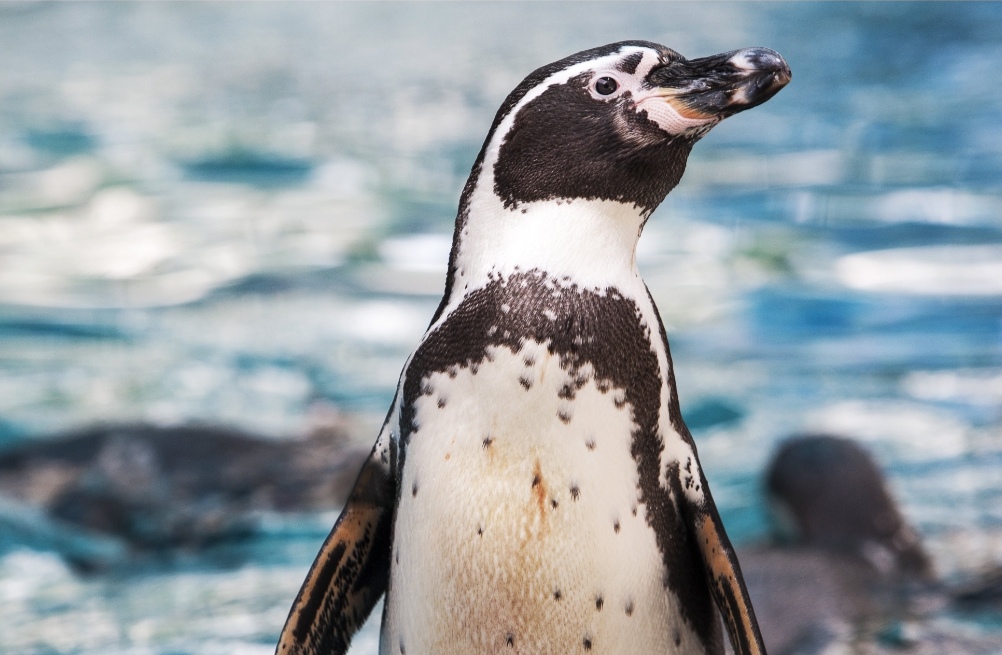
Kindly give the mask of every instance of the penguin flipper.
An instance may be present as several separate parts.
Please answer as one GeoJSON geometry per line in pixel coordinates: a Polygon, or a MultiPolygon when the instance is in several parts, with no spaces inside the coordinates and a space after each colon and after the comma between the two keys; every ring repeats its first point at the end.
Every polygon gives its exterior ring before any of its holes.
{"type": "Polygon", "coordinates": [[[722,523],[704,477],[701,484],[705,493],[703,502],[697,507],[689,507],[690,528],[700,551],[713,598],[723,618],[735,655],[766,655],[766,650],[735,552],[723,528],[722,523]]]}
{"type": "Polygon", "coordinates": [[[281,634],[275,655],[343,655],[347,650],[352,637],[365,621],[375,604],[385,591],[388,579],[395,486],[387,456],[387,449],[378,442],[365,463],[342,512],[320,550],[296,598],[281,634]]]}

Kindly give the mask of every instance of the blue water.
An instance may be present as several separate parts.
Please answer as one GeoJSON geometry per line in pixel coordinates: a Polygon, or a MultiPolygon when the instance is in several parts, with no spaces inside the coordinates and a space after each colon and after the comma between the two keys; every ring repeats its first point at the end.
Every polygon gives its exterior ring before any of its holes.
{"type": "MultiPolygon", "coordinates": [[[[371,442],[403,362],[437,305],[458,193],[497,107],[510,89],[533,68],[587,47],[628,38],[654,39],[693,57],[759,44],[782,52],[795,72],[792,84],[768,104],[724,122],[697,146],[681,185],[655,214],[641,242],[640,265],[669,329],[681,399],[730,535],[745,544],[768,533],[758,478],[776,441],[796,431],[829,430],[861,439],[877,457],[944,576],[961,576],[1002,559],[1002,99],[997,80],[1002,47],[1002,5],[973,3],[585,4],[0,4],[0,376],[0,446],[97,421],[216,422],[284,438],[304,434],[317,425],[317,407],[332,403],[351,416],[358,441],[371,442]]],[[[169,568],[95,579],[77,577],[48,548],[65,536],[7,537],[0,565],[0,649],[4,652],[269,652],[289,604],[332,516],[266,520],[258,540],[169,568]]],[[[373,648],[369,631],[357,652],[373,648]]]]}

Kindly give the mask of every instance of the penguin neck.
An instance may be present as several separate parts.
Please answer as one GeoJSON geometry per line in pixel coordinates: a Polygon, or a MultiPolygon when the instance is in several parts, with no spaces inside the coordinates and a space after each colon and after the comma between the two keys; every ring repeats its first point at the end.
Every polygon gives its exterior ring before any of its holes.
{"type": "Polygon", "coordinates": [[[641,284],[636,262],[636,247],[647,216],[642,209],[631,204],[607,200],[559,199],[520,203],[507,209],[488,184],[477,184],[461,206],[454,237],[445,304],[451,305],[471,291],[489,284],[492,280],[505,279],[518,272],[541,271],[551,277],[580,288],[601,291],[641,284]]]}

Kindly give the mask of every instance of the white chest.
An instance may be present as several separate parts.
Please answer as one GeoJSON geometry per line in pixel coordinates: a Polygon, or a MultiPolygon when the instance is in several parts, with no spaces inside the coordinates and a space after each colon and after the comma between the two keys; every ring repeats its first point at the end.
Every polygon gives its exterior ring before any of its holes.
{"type": "Polygon", "coordinates": [[[572,377],[542,343],[528,342],[517,352],[505,346],[489,348],[487,358],[476,365],[433,374],[422,382],[423,393],[416,402],[415,431],[407,448],[395,525],[390,584],[381,645],[383,655],[437,653],[657,653],[688,652],[699,643],[678,617],[677,600],[665,587],[662,557],[638,499],[638,476],[631,446],[635,424],[624,391],[594,378],[587,366],[572,377]]]}

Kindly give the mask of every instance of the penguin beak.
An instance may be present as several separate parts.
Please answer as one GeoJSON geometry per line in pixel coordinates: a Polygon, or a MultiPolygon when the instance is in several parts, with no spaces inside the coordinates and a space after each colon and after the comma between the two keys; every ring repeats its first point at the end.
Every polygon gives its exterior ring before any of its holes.
{"type": "Polygon", "coordinates": [[[792,74],[788,65],[779,53],[767,48],[754,47],[693,60],[681,59],[652,69],[646,78],[656,92],[684,118],[695,120],[717,121],[764,103],[776,94],[791,80],[792,74]]]}

